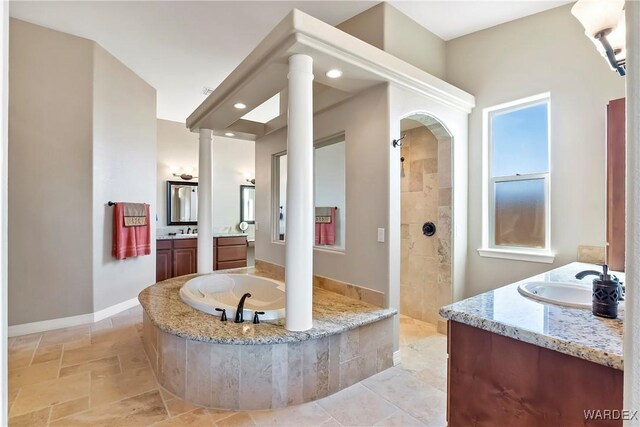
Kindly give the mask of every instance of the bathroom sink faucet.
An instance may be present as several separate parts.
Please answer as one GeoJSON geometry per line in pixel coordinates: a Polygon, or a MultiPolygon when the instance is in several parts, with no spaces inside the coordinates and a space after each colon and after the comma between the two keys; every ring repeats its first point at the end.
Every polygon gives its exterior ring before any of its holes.
{"type": "Polygon", "coordinates": [[[243,314],[245,299],[252,296],[251,295],[250,293],[245,293],[240,299],[236,310],[234,323],[244,323],[243,314]]]}

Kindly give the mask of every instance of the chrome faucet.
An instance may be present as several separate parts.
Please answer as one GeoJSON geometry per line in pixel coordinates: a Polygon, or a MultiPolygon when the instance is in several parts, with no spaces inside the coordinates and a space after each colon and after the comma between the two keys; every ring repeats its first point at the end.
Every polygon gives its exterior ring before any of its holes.
{"type": "Polygon", "coordinates": [[[251,295],[250,293],[245,293],[240,299],[236,310],[234,323],[244,323],[243,314],[245,299],[252,296],[251,295]]]}

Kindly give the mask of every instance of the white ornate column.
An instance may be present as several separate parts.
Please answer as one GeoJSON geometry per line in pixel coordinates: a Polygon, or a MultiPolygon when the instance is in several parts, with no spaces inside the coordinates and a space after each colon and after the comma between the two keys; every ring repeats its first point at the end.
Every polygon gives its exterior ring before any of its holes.
{"type": "Polygon", "coordinates": [[[213,269],[213,222],[212,218],[213,204],[212,170],[213,162],[213,134],[211,130],[207,129],[199,129],[199,136],[198,201],[198,215],[197,262],[197,273],[202,274],[212,273],[213,269]]]}
{"type": "Polygon", "coordinates": [[[312,328],[313,257],[314,235],[313,166],[313,107],[312,102],[313,62],[312,57],[297,53],[289,58],[287,154],[287,205],[285,246],[286,246],[285,272],[286,294],[286,330],[303,331],[312,328]]]}
{"type": "MultiPolygon", "coordinates": [[[[626,175],[626,267],[626,291],[624,331],[624,408],[631,411],[640,411],[640,246],[640,1],[625,1],[626,23],[626,44],[627,48],[626,69],[626,175]]],[[[638,412],[637,419],[625,421],[625,426],[640,426],[640,412],[638,412]]]]}

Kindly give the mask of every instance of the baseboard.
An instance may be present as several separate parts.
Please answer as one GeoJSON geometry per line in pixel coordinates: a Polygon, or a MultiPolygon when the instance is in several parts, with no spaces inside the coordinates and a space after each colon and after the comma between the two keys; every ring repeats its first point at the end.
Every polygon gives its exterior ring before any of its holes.
{"type": "Polygon", "coordinates": [[[393,365],[396,366],[400,364],[401,360],[400,350],[398,350],[393,352],[393,365]]]}
{"type": "Polygon", "coordinates": [[[109,317],[139,305],[139,301],[137,297],[131,299],[106,308],[93,313],[93,322],[97,322],[105,319],[109,317]]]}
{"type": "Polygon", "coordinates": [[[119,313],[135,306],[139,304],[138,298],[136,297],[131,299],[95,312],[86,314],[48,320],[15,325],[8,327],[8,336],[11,337],[30,334],[43,332],[58,329],[78,326],[99,321],[119,313]]]}

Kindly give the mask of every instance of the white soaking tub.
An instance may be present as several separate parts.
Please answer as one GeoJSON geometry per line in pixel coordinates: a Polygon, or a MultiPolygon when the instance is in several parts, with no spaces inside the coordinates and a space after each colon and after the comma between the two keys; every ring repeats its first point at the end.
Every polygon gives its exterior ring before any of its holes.
{"type": "Polygon", "coordinates": [[[245,293],[250,293],[251,297],[245,299],[243,314],[245,322],[251,322],[255,311],[263,311],[265,315],[260,315],[260,320],[277,320],[285,317],[285,295],[283,282],[253,275],[239,274],[212,274],[194,278],[186,282],[180,290],[180,296],[185,303],[196,309],[213,315],[220,316],[221,312],[214,310],[217,308],[226,309],[228,320],[233,322],[238,302],[245,293]]]}

